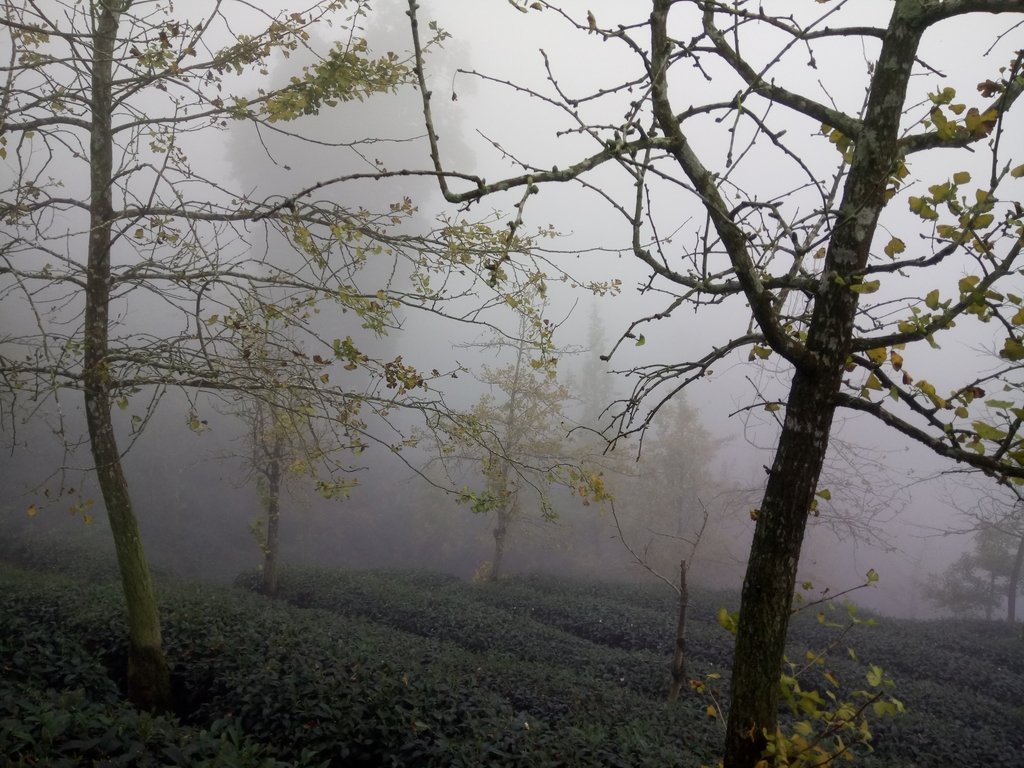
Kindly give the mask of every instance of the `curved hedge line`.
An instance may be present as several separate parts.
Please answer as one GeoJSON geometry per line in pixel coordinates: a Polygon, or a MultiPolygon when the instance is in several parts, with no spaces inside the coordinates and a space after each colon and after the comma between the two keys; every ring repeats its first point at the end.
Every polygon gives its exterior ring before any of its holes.
{"type": "MultiPolygon", "coordinates": [[[[0,567],[0,762],[5,766],[311,766],[494,766],[501,768],[572,766],[695,766],[716,762],[721,726],[705,712],[708,701],[692,694],[671,706],[663,702],[676,606],[674,596],[662,586],[584,584],[545,577],[515,578],[492,585],[468,584],[444,575],[394,571],[350,573],[320,569],[286,569],[281,576],[281,601],[239,590],[168,583],[161,585],[165,643],[172,668],[176,711],[159,717],[137,712],[123,703],[120,688],[127,639],[118,586],[0,567]]],[[[862,687],[864,665],[845,656],[845,644],[854,645],[861,660],[885,667],[908,711],[902,718],[874,722],[876,752],[860,760],[868,768],[945,765],[1015,768],[1024,747],[1024,650],[1017,634],[987,623],[884,621],[879,626],[849,633],[829,659],[828,668],[849,687],[862,687]]],[[[728,670],[731,639],[715,622],[716,604],[729,604],[729,595],[697,595],[691,607],[691,677],[728,670]]],[[[801,613],[792,624],[790,656],[795,659],[836,639],[836,631],[801,613]]]]}

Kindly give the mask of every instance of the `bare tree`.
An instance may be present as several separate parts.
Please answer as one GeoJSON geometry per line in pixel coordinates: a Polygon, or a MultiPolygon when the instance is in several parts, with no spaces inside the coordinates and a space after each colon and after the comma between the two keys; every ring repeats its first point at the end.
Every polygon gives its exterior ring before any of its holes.
{"type": "Polygon", "coordinates": [[[660,413],[653,433],[648,433],[631,475],[619,474],[614,477],[610,490],[615,499],[610,505],[616,536],[635,563],[674,590],[678,597],[678,610],[668,700],[676,701],[687,683],[686,640],[690,574],[699,551],[708,548],[710,512],[703,500],[714,492],[709,466],[717,446],[700,423],[697,412],[679,397],[660,413]],[[677,562],[678,581],[673,574],[677,562]]]}
{"type": "MultiPolygon", "coordinates": [[[[951,391],[945,392],[922,375],[945,360],[936,339],[954,326],[981,320],[1006,361],[1023,358],[1021,300],[1000,287],[1020,268],[1022,210],[1011,187],[1024,173],[1011,112],[1023,89],[1022,60],[999,30],[986,41],[959,40],[954,55],[959,63],[998,47],[1001,59],[972,93],[958,93],[936,65],[919,61],[922,42],[936,26],[974,14],[1024,13],[1022,0],[897,0],[864,20],[847,1],[773,13],[744,4],[695,0],[650,0],[648,15],[630,3],[618,21],[550,2],[500,4],[509,13],[559,19],[604,55],[612,49],[633,60],[620,81],[578,93],[563,84],[558,52],[542,52],[543,86],[480,75],[482,80],[551,107],[563,121],[560,132],[591,140],[591,148],[556,164],[524,157],[514,140],[488,137],[516,169],[504,179],[471,178],[459,188],[442,165],[418,37],[417,2],[408,3],[426,124],[439,185],[450,202],[464,205],[511,189],[525,192],[516,220],[541,186],[575,184],[597,193],[624,222],[634,259],[650,272],[643,288],[668,296],[624,332],[622,341],[640,342],[644,325],[664,321],[681,307],[734,306],[750,320],[745,332],[709,339],[703,356],[634,368],[637,384],[619,422],[622,435],[643,430],[659,406],[741,348],[757,359],[780,358],[788,371],[787,391],[765,405],[786,410],[756,523],[742,594],[724,757],[725,768],[753,768],[777,729],[779,679],[802,541],[838,408],[865,414],[945,457],[988,472],[1024,478],[1019,387],[1010,365],[981,374],[961,366],[951,391]],[[1006,383],[1013,403],[986,405],[985,388],[1006,383]],[[835,54],[842,55],[842,67],[814,69],[835,54]],[[725,146],[718,152],[708,138],[727,130],[725,146]],[[679,220],[693,222],[688,233],[677,232],[679,220]],[[811,151],[831,145],[838,153],[811,151]]],[[[572,72],[588,67],[574,52],[572,72]]]]}
{"type": "Polygon", "coordinates": [[[706,507],[703,512],[703,518],[697,531],[687,536],[681,535],[672,537],[686,547],[686,555],[679,561],[679,577],[676,583],[650,561],[649,544],[642,549],[634,545],[624,530],[613,501],[610,507],[619,540],[636,563],[674,590],[678,597],[678,610],[676,628],[673,645],[673,654],[670,671],[671,677],[668,700],[676,701],[687,682],[687,658],[686,654],[687,618],[689,603],[689,585],[688,574],[706,529],[709,517],[706,507]]]}

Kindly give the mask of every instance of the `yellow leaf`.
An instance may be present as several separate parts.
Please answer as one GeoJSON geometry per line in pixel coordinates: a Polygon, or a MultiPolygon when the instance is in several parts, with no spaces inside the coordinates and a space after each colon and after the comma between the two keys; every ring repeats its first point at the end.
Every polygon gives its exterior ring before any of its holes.
{"type": "Polygon", "coordinates": [[[1022,164],[1017,166],[1010,170],[1011,177],[1015,178],[1019,178],[1024,177],[1024,164],[1022,164]]]}
{"type": "Polygon", "coordinates": [[[953,182],[956,184],[964,184],[970,182],[971,178],[970,172],[962,171],[953,174],[953,182]]]}
{"type": "Polygon", "coordinates": [[[1003,349],[999,352],[1000,357],[1013,361],[1018,361],[1024,359],[1024,345],[1015,339],[1011,338],[1007,338],[1004,343],[1003,349]]]}
{"type": "Polygon", "coordinates": [[[925,380],[921,380],[917,385],[918,389],[938,408],[944,408],[946,404],[945,399],[937,395],[937,392],[934,386],[929,382],[925,380]]]}
{"type": "Polygon", "coordinates": [[[720,626],[730,632],[735,634],[737,627],[737,615],[729,612],[726,608],[720,606],[717,616],[717,620],[720,626]]]}
{"type": "Polygon", "coordinates": [[[939,308],[939,292],[937,289],[933,289],[925,296],[925,303],[928,308],[934,311],[939,308]]]}
{"type": "Polygon", "coordinates": [[[885,347],[868,350],[866,353],[869,359],[876,364],[880,364],[884,362],[887,356],[885,347]]]}
{"type": "Polygon", "coordinates": [[[886,255],[892,258],[897,254],[904,252],[906,248],[905,244],[900,238],[893,237],[885,247],[884,252],[886,255]]]}
{"type": "Polygon", "coordinates": [[[931,220],[938,218],[938,216],[934,209],[928,204],[928,200],[921,197],[912,196],[907,200],[911,211],[921,217],[922,219],[931,220]]]}
{"type": "Polygon", "coordinates": [[[980,279],[977,275],[969,275],[959,280],[958,285],[959,291],[962,293],[966,293],[972,290],[976,286],[980,279]]]}
{"type": "Polygon", "coordinates": [[[882,668],[876,665],[871,665],[866,676],[869,684],[873,687],[877,687],[881,685],[883,678],[883,672],[882,668]]]}
{"type": "Polygon", "coordinates": [[[879,576],[876,570],[872,568],[867,572],[866,577],[869,584],[877,582],[879,580],[879,576]]]}
{"type": "Polygon", "coordinates": [[[38,513],[38,508],[34,503],[28,506],[26,512],[27,516],[31,517],[35,517],[38,513]]]}
{"type": "Polygon", "coordinates": [[[849,288],[854,292],[860,294],[868,294],[876,292],[880,287],[880,280],[873,280],[853,285],[849,288]]]}
{"type": "Polygon", "coordinates": [[[707,716],[713,718],[717,717],[717,711],[714,705],[707,705],[706,712],[707,716]]]}
{"type": "Polygon", "coordinates": [[[992,129],[998,116],[998,112],[994,108],[990,109],[983,113],[979,114],[977,109],[973,108],[967,112],[965,119],[965,125],[972,135],[977,136],[983,136],[988,134],[992,129]]]}
{"type": "Polygon", "coordinates": [[[904,360],[902,356],[894,350],[890,350],[890,361],[892,366],[894,370],[899,371],[901,370],[904,360]]]}
{"type": "Polygon", "coordinates": [[[873,372],[868,377],[864,387],[870,390],[880,391],[882,388],[881,382],[873,372]]]}
{"type": "Polygon", "coordinates": [[[1006,432],[981,421],[973,421],[972,425],[979,438],[984,440],[988,440],[996,442],[1000,442],[1006,438],[1007,434],[1006,432]]]}
{"type": "Polygon", "coordinates": [[[770,412],[775,412],[779,411],[781,406],[777,403],[773,402],[765,403],[764,410],[770,412]]]}

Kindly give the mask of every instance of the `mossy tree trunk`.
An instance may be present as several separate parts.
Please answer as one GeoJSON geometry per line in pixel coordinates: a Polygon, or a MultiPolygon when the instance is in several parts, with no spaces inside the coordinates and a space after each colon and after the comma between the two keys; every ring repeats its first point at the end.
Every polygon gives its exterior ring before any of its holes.
{"type": "Polygon", "coordinates": [[[851,352],[859,294],[849,288],[868,263],[880,214],[887,202],[886,190],[899,162],[898,139],[906,91],[925,24],[919,2],[897,0],[873,73],[863,123],[843,190],[840,209],[825,256],[824,274],[832,277],[821,281],[808,330],[806,349],[809,354],[796,367],[786,406],[786,416],[758,517],[742,591],[724,758],[724,768],[755,768],[767,743],[766,734],[776,733],[780,675],[803,536],[826,453],[844,367],[851,352]]]}
{"type": "Polygon", "coordinates": [[[776,726],[779,698],[779,683],[798,564],[807,518],[827,448],[834,408],[820,407],[822,395],[832,385],[815,377],[797,373],[787,407],[784,429],[758,517],[743,585],[732,678],[732,696],[727,725],[726,766],[748,768],[757,764],[766,745],[765,732],[773,733],[776,726]]]}
{"type": "Polygon", "coordinates": [[[90,143],[90,225],[86,287],[83,386],[91,452],[112,531],[127,608],[129,631],[127,686],[129,699],[140,708],[164,710],[170,705],[169,674],[162,647],[160,617],[153,584],[122,466],[111,415],[111,393],[107,364],[111,283],[113,137],[111,127],[114,47],[119,23],[119,11],[111,0],[97,3],[93,42],[90,143]]]}

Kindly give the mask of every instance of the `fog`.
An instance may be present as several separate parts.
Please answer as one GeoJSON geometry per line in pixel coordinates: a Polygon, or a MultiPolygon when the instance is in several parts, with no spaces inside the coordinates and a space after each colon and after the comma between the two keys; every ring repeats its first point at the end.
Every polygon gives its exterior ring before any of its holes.
{"type": "MultiPolygon", "coordinates": [[[[791,369],[772,360],[751,362],[744,348],[692,384],[655,418],[645,441],[623,440],[597,460],[624,521],[627,540],[668,575],[680,559],[691,558],[696,583],[737,590],[780,423],[762,404],[784,395],[791,369]],[[678,499],[645,484],[674,456],[682,472],[697,473],[678,499]],[[696,534],[703,508],[710,522],[695,556],[682,538],[696,534]]],[[[677,312],[634,329],[633,322],[666,312],[673,298],[648,287],[648,274],[631,258],[629,226],[593,188],[547,185],[523,207],[523,231],[559,233],[540,243],[539,256],[548,276],[546,316],[554,327],[558,379],[573,390],[559,423],[603,431],[637,381],[626,373],[640,366],[700,358],[710,338],[734,338],[748,329],[746,308],[727,304],[677,312]],[[594,375],[605,377],[603,411],[585,403],[594,375]],[[607,291],[585,289],[592,280],[613,287],[607,291]],[[623,335],[644,333],[642,347],[623,335]]],[[[523,14],[509,3],[474,0],[423,0],[421,13],[452,35],[427,57],[444,165],[491,179],[518,173],[518,159],[535,169],[561,165],[593,149],[562,111],[502,82],[551,92],[541,49],[565,93],[584,94],[629,79],[637,61],[598,35],[577,34],[552,12],[523,14]]],[[[948,473],[954,466],[866,417],[848,415],[837,421],[822,485],[832,492],[808,530],[801,567],[804,578],[835,593],[861,583],[870,568],[882,575],[879,583],[854,595],[857,603],[885,614],[916,618],[940,615],[920,589],[971,547],[972,508],[1002,493],[994,479],[948,473]]],[[[337,455],[332,466],[356,485],[341,498],[325,499],[300,475],[288,482],[281,501],[281,563],[437,569],[470,579],[492,558],[494,520],[457,497],[460,484],[480,484],[478,465],[467,460],[442,478],[427,441],[396,453],[387,444],[424,429],[423,413],[399,409],[386,417],[369,417],[367,430],[383,436],[357,455],[337,455]]],[[[260,492],[244,463],[246,426],[236,417],[231,396],[171,390],[138,392],[117,416],[126,471],[153,569],[222,583],[261,566],[262,552],[250,528],[264,516],[260,492]]],[[[243,122],[181,139],[192,164],[223,182],[223,189],[253,200],[293,196],[323,180],[366,171],[431,168],[418,91],[406,84],[395,92],[340,104],[267,133],[243,122]]],[[[80,392],[68,391],[56,397],[24,395],[4,404],[0,510],[10,530],[93,537],[107,526],[91,469],[80,392]]],[[[440,312],[403,305],[384,334],[360,326],[358,319],[327,307],[302,328],[310,340],[352,337],[371,358],[401,358],[421,371],[440,370],[430,392],[455,410],[468,411],[485,395],[501,396],[480,378],[481,365],[508,365],[508,353],[473,346],[499,332],[515,338],[517,316],[496,292],[468,274],[463,287],[452,277],[452,292],[463,296],[440,312]]],[[[652,578],[623,545],[609,504],[590,503],[561,486],[551,490],[552,520],[532,502],[511,529],[504,572],[545,572],[615,580],[652,578]]],[[[435,179],[427,176],[335,183],[313,194],[354,211],[384,212],[408,199],[413,206],[394,228],[396,236],[436,231],[446,221],[488,221],[498,230],[509,222],[520,196],[508,192],[466,210],[444,204],[435,179]]],[[[944,336],[942,366],[926,374],[940,391],[959,385],[961,371],[993,368],[992,333],[975,323],[944,336]]],[[[971,92],[992,70],[946,65],[952,40],[989,41],[1004,21],[983,19],[948,25],[929,40],[922,59],[939,64],[957,91],[971,92]]],[[[858,49],[837,44],[817,65],[820,87],[841,108],[857,113],[868,80],[858,49]]],[[[404,1],[382,0],[359,23],[374,56],[393,51],[406,61],[411,47],[404,1]]],[[[124,333],[164,338],[195,331],[178,306],[127,298],[124,305],[124,333]]],[[[652,207],[661,235],[691,246],[703,217],[690,198],[665,182],[652,207]]],[[[767,200],[800,184],[771,151],[738,164],[729,182],[767,200]]],[[[412,291],[415,271],[403,256],[376,256],[352,274],[351,283],[368,296],[383,288],[412,291]]],[[[225,252],[266,254],[271,263],[307,268],[281,232],[267,225],[225,242],[225,252]]],[[[331,46],[324,28],[291,57],[275,56],[265,78],[249,72],[242,81],[249,89],[278,87],[331,46]]],[[[35,326],[25,304],[8,289],[0,306],[0,343],[10,349],[35,326]]],[[[697,149],[719,159],[739,150],[745,138],[711,122],[697,149]]],[[[602,24],[630,24],[630,4],[604,0],[590,9],[602,24]]],[[[622,195],[627,182],[610,169],[589,177],[590,184],[622,195]]],[[[928,293],[912,276],[891,288],[893,298],[928,293]]],[[[843,21],[871,23],[885,10],[858,5],[843,21]]],[[[227,312],[231,296],[212,293],[201,315],[227,312]]],[[[916,179],[944,178],[949,168],[914,166],[916,179]]],[[[802,76],[807,63],[797,55],[775,73],[802,76]]],[[[748,53],[755,62],[776,55],[776,40],[748,53]]],[[[835,151],[821,140],[807,146],[808,161],[835,151]]],[[[936,81],[922,71],[915,100],[924,100],[936,81]]],[[[693,101],[719,94],[713,72],[693,101]]],[[[174,4],[184,17],[200,13],[196,0],[174,4]]],[[[1005,40],[986,61],[1003,62],[1012,46],[1005,40]]],[[[961,155],[954,161],[984,175],[983,163],[961,155]]],[[[68,176],[69,194],[87,184],[82,176],[68,176]]],[[[642,416],[657,404],[663,391],[644,402],[642,416]]],[[[66,229],[81,232],[81,222],[70,213],[66,229]]],[[[1024,135],[1019,118],[1006,135],[1024,135]]],[[[589,432],[576,430],[573,439],[584,445],[589,432]]],[[[593,455],[606,446],[593,438],[593,455]]]]}

